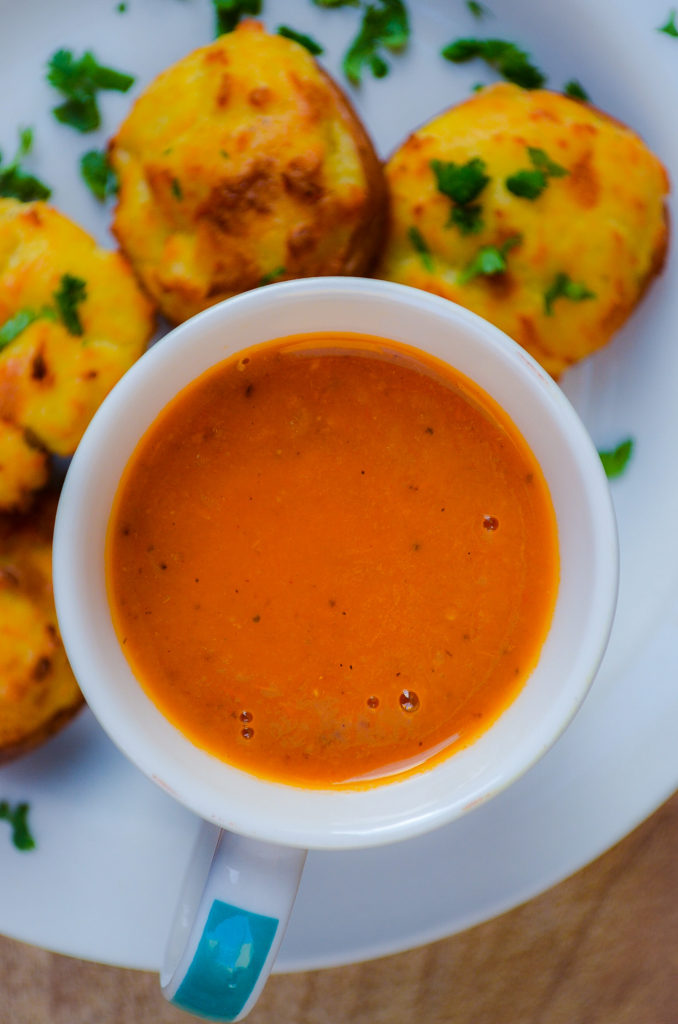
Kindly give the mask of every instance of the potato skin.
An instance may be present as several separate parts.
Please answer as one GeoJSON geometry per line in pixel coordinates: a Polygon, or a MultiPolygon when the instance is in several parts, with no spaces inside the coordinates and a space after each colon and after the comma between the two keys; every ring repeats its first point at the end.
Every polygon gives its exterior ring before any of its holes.
{"type": "Polygon", "coordinates": [[[664,260],[669,233],[664,199],[670,187],[664,167],[635,133],[595,108],[558,94],[542,90],[527,91],[506,82],[486,88],[416,130],[387,162],[386,173],[391,199],[388,237],[376,275],[437,293],[469,308],[507,332],[556,377],[573,364],[603,346],[628,317],[664,260]],[[465,234],[449,223],[452,201],[438,189],[431,160],[461,164],[480,157],[490,180],[475,201],[481,205],[483,226],[477,234],[465,234]],[[527,147],[541,150],[568,173],[548,179],[545,189],[535,200],[516,196],[506,186],[506,178],[532,166],[527,147]],[[460,280],[481,247],[501,245],[516,235],[521,241],[506,253],[506,272],[460,280]],[[560,274],[596,294],[578,302],[561,295],[548,304],[545,298],[560,274]],[[412,243],[411,227],[418,229],[430,253],[425,260],[412,243]]]}
{"type": "Polygon", "coordinates": [[[0,327],[21,311],[55,310],[54,295],[66,273],[86,282],[87,296],[78,308],[84,334],[74,336],[52,312],[52,319],[40,316],[0,350],[0,510],[21,509],[29,502],[31,491],[45,484],[48,452],[67,457],[73,453],[93,413],[115,383],[143,351],[154,329],[154,312],[122,254],[100,248],[91,236],[55,209],[43,202],[21,203],[13,199],[0,199],[0,327]]]}
{"type": "Polygon", "coordinates": [[[0,763],[11,760],[33,749],[63,727],[83,705],[84,701],[68,663],[59,635],[52,591],[51,557],[53,525],[57,501],[57,495],[49,491],[39,495],[30,515],[0,515],[0,763]]]}
{"type": "Polygon", "coordinates": [[[169,319],[176,323],[223,299],[273,280],[332,274],[366,275],[372,268],[384,233],[386,194],[381,164],[350,102],[300,44],[265,32],[257,21],[247,20],[209,45],[196,50],[159,75],[140,98],[110,144],[109,155],[121,184],[112,229],[146,288],[169,319]]]}

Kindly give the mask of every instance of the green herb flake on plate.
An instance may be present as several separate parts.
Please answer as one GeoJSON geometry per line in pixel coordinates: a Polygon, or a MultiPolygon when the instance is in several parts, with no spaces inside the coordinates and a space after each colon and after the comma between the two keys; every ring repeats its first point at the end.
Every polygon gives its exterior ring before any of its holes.
{"type": "Polygon", "coordinates": [[[1,800],[0,805],[0,819],[8,822],[12,831],[11,836],[14,847],[23,852],[35,849],[36,843],[28,823],[29,804],[25,802],[20,803],[12,808],[7,800],[1,800]]]}
{"type": "Polygon", "coordinates": [[[614,479],[620,477],[626,471],[634,451],[634,442],[632,438],[627,438],[614,448],[609,450],[601,450],[598,452],[605,472],[608,479],[614,479]]]}

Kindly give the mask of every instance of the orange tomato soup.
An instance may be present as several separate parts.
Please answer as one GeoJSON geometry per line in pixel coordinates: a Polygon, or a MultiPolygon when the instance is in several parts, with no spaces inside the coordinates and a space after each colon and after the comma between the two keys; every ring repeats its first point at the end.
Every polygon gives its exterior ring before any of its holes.
{"type": "Polygon", "coordinates": [[[537,659],[552,616],[559,576],[557,530],[548,489],[534,457],[506,415],[480,389],[441,362],[400,344],[362,336],[317,335],[283,339],[243,351],[200,376],[168,405],[143,437],[126,468],[112,512],[107,543],[108,588],[114,623],[132,670],[162,713],[196,745],[256,776],[306,787],[359,787],[431,765],[479,737],[518,694],[537,659]]]}

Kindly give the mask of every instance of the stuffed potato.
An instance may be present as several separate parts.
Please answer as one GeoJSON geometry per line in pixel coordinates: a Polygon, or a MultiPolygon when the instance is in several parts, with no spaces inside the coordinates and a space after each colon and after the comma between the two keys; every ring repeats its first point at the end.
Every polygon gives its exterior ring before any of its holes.
{"type": "Polygon", "coordinates": [[[0,199],[0,511],[27,507],[31,493],[47,482],[49,454],[72,455],[88,422],[106,394],[143,351],[153,331],[154,318],[151,303],[142,292],[122,255],[100,248],[88,234],[63,215],[43,202],[22,203],[12,199],[0,199]]]}
{"type": "Polygon", "coordinates": [[[0,515],[0,762],[7,761],[31,750],[57,731],[74,716],[83,704],[83,699],[67,661],[59,634],[52,593],[51,557],[53,525],[57,495],[43,491],[30,515],[0,515]]]}
{"type": "Polygon", "coordinates": [[[369,139],[347,99],[302,46],[282,36],[267,34],[259,23],[249,20],[165,70],[144,92],[110,144],[109,156],[121,186],[112,229],[146,288],[169,319],[176,323],[235,293],[288,278],[335,274],[364,275],[370,271],[382,240],[385,211],[385,188],[381,166],[369,139]]]}
{"type": "Polygon", "coordinates": [[[499,326],[533,355],[554,376],[604,345],[629,315],[663,262],[669,236],[664,203],[669,186],[665,169],[635,133],[592,107],[555,93],[501,83],[483,89],[467,101],[443,113],[413,133],[388,162],[386,169],[391,201],[388,237],[376,275],[434,292],[462,304],[499,326]]]}

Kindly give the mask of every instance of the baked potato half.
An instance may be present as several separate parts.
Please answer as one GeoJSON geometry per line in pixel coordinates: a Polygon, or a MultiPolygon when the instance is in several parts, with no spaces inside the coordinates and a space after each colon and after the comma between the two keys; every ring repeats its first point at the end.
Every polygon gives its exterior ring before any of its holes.
{"type": "Polygon", "coordinates": [[[670,185],[662,163],[632,130],[591,106],[559,94],[501,83],[485,88],[415,131],[390,159],[385,169],[391,199],[388,235],[376,276],[432,291],[469,308],[507,332],[555,377],[605,344],[628,317],[663,264],[669,231],[664,203],[670,185]]]}
{"type": "Polygon", "coordinates": [[[37,497],[31,513],[23,515],[0,514],[0,764],[31,751],[63,727],[83,705],[83,699],[69,665],[60,639],[53,598],[51,565],[53,525],[57,502],[57,495],[48,490],[37,497]]]}
{"type": "Polygon", "coordinates": [[[45,202],[22,203],[14,199],[0,199],[0,511],[20,509],[29,505],[31,493],[47,482],[49,454],[72,455],[93,413],[115,383],[143,351],[155,327],[152,304],[143,293],[122,254],[102,249],[85,231],[45,202]]]}
{"type": "Polygon", "coordinates": [[[266,32],[257,21],[247,20],[209,45],[195,51],[159,75],[138,100],[110,143],[109,156],[120,182],[112,230],[144,285],[170,322],[179,322],[222,299],[272,281],[319,275],[365,275],[371,271],[383,237],[386,197],[382,168],[370,140],[346,96],[299,43],[266,32]]]}

